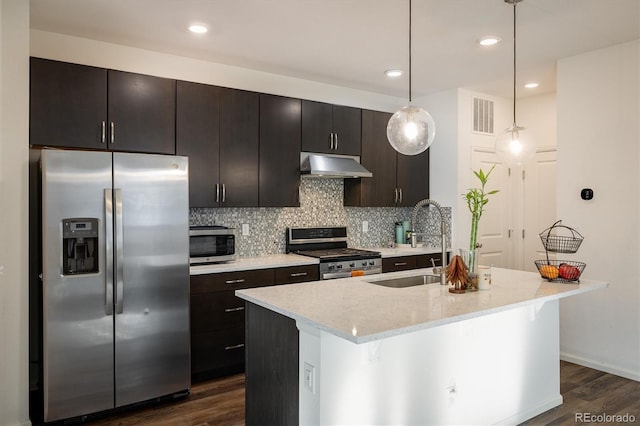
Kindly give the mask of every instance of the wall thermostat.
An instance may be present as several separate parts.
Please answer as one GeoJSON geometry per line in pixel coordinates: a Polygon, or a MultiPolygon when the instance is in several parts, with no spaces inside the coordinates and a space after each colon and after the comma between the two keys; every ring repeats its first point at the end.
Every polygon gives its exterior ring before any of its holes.
{"type": "Polygon", "coordinates": [[[585,188],[581,190],[581,198],[584,200],[590,200],[592,199],[594,194],[592,189],[588,188],[585,188]]]}

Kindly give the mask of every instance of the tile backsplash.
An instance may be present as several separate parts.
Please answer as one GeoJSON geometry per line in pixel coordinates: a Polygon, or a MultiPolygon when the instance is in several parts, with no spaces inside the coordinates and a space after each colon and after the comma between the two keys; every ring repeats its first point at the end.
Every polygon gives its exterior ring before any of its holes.
{"type": "MultiPolygon", "coordinates": [[[[411,220],[412,207],[371,208],[367,207],[343,207],[343,179],[302,178],[300,188],[300,207],[274,208],[194,208],[190,210],[190,225],[222,225],[237,229],[236,251],[239,257],[249,257],[284,253],[286,228],[297,227],[347,226],[348,243],[350,247],[368,248],[387,247],[395,238],[395,221],[411,220]],[[249,236],[241,235],[242,224],[247,224],[249,228],[249,236]],[[362,221],[368,221],[368,232],[362,232],[362,221]]],[[[424,239],[428,245],[440,247],[440,234],[439,216],[435,210],[431,213],[431,208],[424,208],[418,215],[416,230],[436,235],[424,239]]],[[[443,207],[449,238],[447,243],[450,248],[451,207],[443,207]]]]}

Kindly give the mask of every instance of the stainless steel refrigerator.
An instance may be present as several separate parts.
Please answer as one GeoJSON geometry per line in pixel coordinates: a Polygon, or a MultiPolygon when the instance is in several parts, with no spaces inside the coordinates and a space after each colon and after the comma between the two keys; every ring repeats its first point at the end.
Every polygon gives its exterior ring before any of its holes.
{"type": "Polygon", "coordinates": [[[42,194],[42,277],[43,377],[44,421],[71,418],[187,391],[190,387],[188,208],[188,163],[186,157],[122,153],[55,150],[44,149],[41,156],[42,194]]]}

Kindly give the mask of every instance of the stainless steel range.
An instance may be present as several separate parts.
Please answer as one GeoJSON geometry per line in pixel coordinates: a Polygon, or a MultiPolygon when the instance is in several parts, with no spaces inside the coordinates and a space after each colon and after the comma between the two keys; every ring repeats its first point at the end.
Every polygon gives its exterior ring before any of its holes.
{"type": "Polygon", "coordinates": [[[322,280],[329,279],[382,273],[382,261],[381,254],[375,251],[347,248],[347,232],[346,227],[315,227],[313,228],[288,228],[286,238],[286,253],[294,253],[319,259],[319,273],[322,280]]]}

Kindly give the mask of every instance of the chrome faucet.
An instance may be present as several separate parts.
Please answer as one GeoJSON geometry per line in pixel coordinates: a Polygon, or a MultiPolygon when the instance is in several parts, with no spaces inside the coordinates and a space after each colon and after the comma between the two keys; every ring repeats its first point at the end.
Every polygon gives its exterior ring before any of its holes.
{"type": "MultiPolygon", "coordinates": [[[[434,273],[439,273],[440,277],[440,285],[446,285],[446,277],[445,268],[447,263],[446,260],[446,223],[442,209],[439,203],[433,200],[427,199],[423,199],[416,204],[413,210],[411,224],[411,246],[415,248],[417,245],[417,236],[433,236],[438,234],[419,233],[415,231],[415,227],[417,220],[417,215],[420,209],[421,208],[426,205],[433,205],[437,210],[440,216],[441,224],[441,231],[439,235],[441,238],[441,247],[442,251],[441,256],[441,267],[438,272],[434,266],[434,273]]],[[[433,260],[432,263],[434,265],[433,260]]]]}

